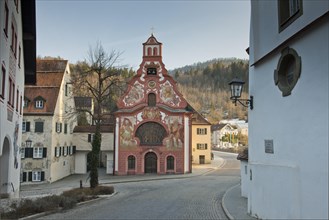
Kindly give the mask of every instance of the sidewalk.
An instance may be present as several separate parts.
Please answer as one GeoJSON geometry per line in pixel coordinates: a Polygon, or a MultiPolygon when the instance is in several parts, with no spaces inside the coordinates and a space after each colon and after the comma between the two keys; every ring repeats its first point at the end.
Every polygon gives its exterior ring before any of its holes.
{"type": "MultiPolygon", "coordinates": [[[[114,176],[106,174],[104,169],[99,169],[99,184],[111,184],[129,182],[135,182],[167,179],[190,178],[196,176],[204,175],[207,173],[221,168],[225,165],[226,161],[219,156],[212,161],[212,164],[197,165],[193,165],[192,172],[193,173],[187,174],[159,175],[142,175],[120,176],[114,176]]],[[[56,194],[57,195],[61,194],[63,191],[79,187],[80,185],[80,181],[81,179],[84,187],[89,187],[89,183],[88,174],[74,174],[50,184],[37,184],[21,185],[20,198],[32,198],[56,194]]],[[[229,219],[255,219],[247,214],[247,199],[242,197],[241,196],[241,190],[240,185],[236,185],[226,191],[222,199],[222,206],[229,219]]]]}

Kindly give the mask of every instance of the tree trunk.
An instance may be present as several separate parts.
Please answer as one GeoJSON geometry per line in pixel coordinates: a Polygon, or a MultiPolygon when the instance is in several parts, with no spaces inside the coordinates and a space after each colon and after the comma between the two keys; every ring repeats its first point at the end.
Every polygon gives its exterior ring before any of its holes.
{"type": "Polygon", "coordinates": [[[90,180],[90,188],[94,188],[98,186],[99,182],[98,181],[98,173],[99,155],[100,150],[101,142],[100,123],[96,123],[96,129],[94,138],[92,144],[91,161],[90,180]]]}

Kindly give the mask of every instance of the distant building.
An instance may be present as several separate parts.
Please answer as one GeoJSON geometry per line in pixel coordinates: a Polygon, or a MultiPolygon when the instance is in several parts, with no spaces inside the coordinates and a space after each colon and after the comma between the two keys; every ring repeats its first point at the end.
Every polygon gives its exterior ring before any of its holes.
{"type": "MultiPolygon", "coordinates": [[[[90,153],[92,149],[92,143],[95,132],[96,126],[94,125],[83,125],[74,127],[73,136],[73,142],[76,147],[75,162],[75,173],[79,174],[83,174],[88,172],[89,165],[88,162],[88,153],[90,153]]],[[[100,162],[99,167],[106,167],[106,174],[113,174],[113,162],[114,154],[113,156],[114,144],[114,123],[110,124],[102,124],[100,129],[102,139],[101,143],[99,159],[100,162]]]]}
{"type": "Polygon", "coordinates": [[[116,119],[114,169],[116,175],[155,173],[159,174],[174,173],[191,173],[191,160],[192,156],[191,147],[191,141],[192,111],[188,108],[188,104],[176,87],[176,83],[168,73],[162,61],[162,43],[158,42],[152,34],[143,45],[143,59],[139,69],[137,71],[137,75],[132,78],[125,93],[119,100],[117,104],[118,109],[115,113],[116,119]]]}
{"type": "Polygon", "coordinates": [[[280,0],[276,1],[251,1],[250,45],[249,50],[250,59],[249,78],[249,94],[254,97],[254,109],[249,111],[249,140],[248,169],[250,187],[248,194],[248,212],[253,216],[263,219],[328,219],[328,128],[329,114],[328,110],[329,52],[329,1],[311,1],[297,0],[293,1],[280,0]]]}
{"type": "Polygon", "coordinates": [[[67,60],[37,60],[37,75],[36,85],[25,86],[24,107],[24,114],[22,130],[22,146],[21,155],[22,159],[21,174],[21,179],[22,183],[42,182],[42,181],[53,182],[74,173],[75,171],[74,156],[76,148],[73,144],[73,130],[76,125],[75,105],[71,90],[71,75],[69,65],[67,60]]]}
{"type": "Polygon", "coordinates": [[[1,33],[0,38],[0,60],[1,64],[0,81],[0,198],[5,197],[18,197],[20,188],[20,169],[21,165],[20,150],[22,139],[22,126],[23,110],[24,84],[35,84],[35,75],[36,39],[35,0],[14,1],[8,0],[0,1],[0,29],[1,33]]]}
{"type": "Polygon", "coordinates": [[[193,110],[192,125],[192,164],[207,164],[211,163],[211,123],[209,122],[200,114],[197,111],[193,110]]]}

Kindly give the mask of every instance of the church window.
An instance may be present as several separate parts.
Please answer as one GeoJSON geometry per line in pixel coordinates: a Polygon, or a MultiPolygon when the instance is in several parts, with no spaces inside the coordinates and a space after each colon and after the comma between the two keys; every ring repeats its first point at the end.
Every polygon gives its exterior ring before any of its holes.
{"type": "Polygon", "coordinates": [[[162,145],[163,140],[167,135],[167,133],[164,127],[158,123],[154,122],[149,122],[142,124],[136,131],[136,137],[138,137],[140,141],[140,144],[143,145],[149,146],[152,145],[158,145],[156,146],[162,145]]]}
{"type": "Polygon", "coordinates": [[[136,161],[134,156],[130,155],[129,157],[128,155],[128,170],[134,170],[135,169],[135,165],[136,161]]]}
{"type": "Polygon", "coordinates": [[[167,170],[174,170],[174,157],[172,156],[168,156],[167,159],[167,170]]]}
{"type": "Polygon", "coordinates": [[[156,95],[154,93],[150,93],[149,95],[148,93],[148,106],[152,106],[150,107],[156,106],[156,95]]]}

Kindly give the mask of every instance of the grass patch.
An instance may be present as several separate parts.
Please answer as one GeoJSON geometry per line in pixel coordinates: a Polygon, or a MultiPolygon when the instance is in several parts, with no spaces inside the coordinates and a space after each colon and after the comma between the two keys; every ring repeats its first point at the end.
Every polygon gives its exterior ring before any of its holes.
{"type": "Polygon", "coordinates": [[[99,195],[109,195],[114,193],[114,189],[113,186],[98,186],[92,189],[90,188],[77,188],[65,191],[60,195],[55,195],[43,197],[31,200],[32,199],[25,199],[18,201],[20,202],[15,202],[11,204],[12,211],[0,214],[0,219],[16,219],[35,214],[50,211],[54,211],[60,209],[70,209],[76,206],[76,204],[82,202],[98,198],[99,195]]]}

